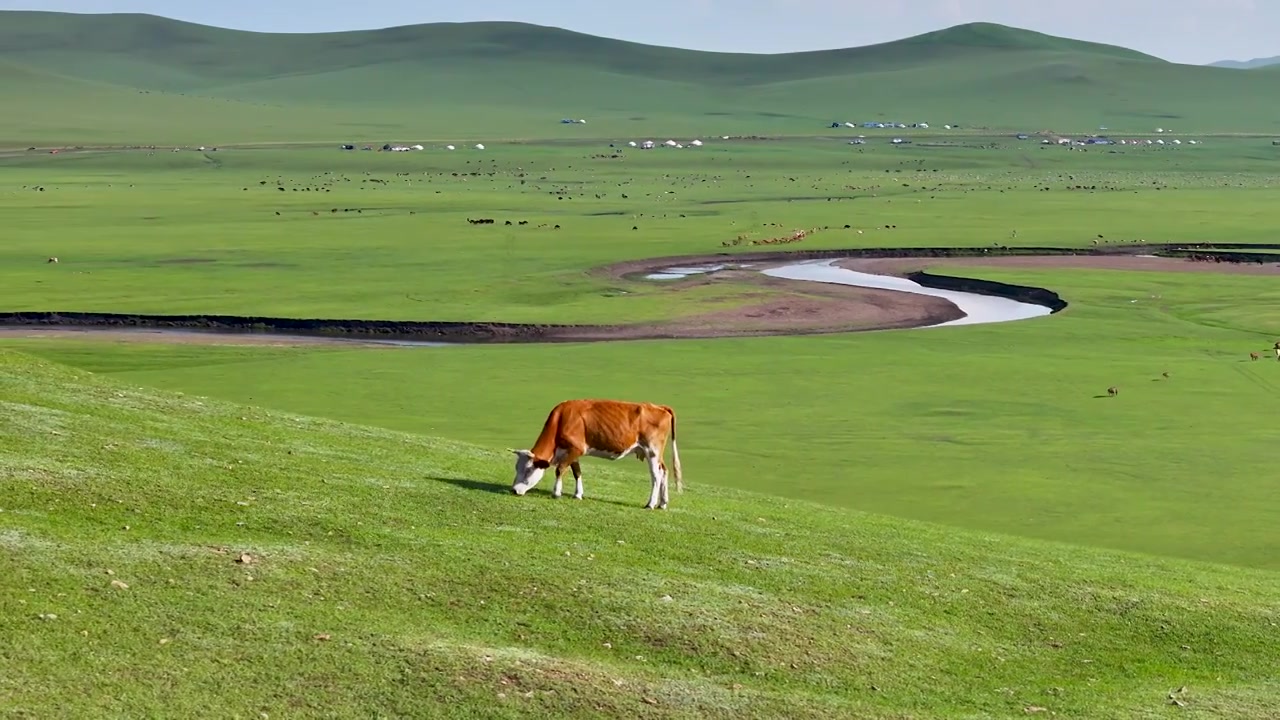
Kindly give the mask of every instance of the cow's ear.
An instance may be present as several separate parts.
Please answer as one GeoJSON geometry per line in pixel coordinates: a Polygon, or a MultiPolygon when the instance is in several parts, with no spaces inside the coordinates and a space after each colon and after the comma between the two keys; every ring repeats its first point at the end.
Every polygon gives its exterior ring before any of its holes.
{"type": "Polygon", "coordinates": [[[550,462],[546,460],[540,459],[535,459],[533,462],[533,467],[541,469],[546,469],[550,467],[550,462]]]}

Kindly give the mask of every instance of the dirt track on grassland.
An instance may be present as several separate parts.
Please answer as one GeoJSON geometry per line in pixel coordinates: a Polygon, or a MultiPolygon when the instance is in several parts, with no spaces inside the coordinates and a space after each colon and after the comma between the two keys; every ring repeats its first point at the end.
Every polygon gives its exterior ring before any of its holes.
{"type": "Polygon", "coordinates": [[[960,318],[961,310],[944,299],[908,293],[762,276],[758,270],[808,259],[832,259],[841,267],[867,272],[908,277],[924,285],[1007,297],[1060,310],[1067,305],[1051,290],[920,272],[927,268],[1004,267],[1046,269],[1068,268],[1168,272],[1221,272],[1280,276],[1280,255],[1243,252],[1248,248],[1280,249],[1280,245],[1228,246],[1199,245],[1121,246],[1098,248],[918,248],[756,252],[658,258],[621,262],[592,270],[591,275],[621,283],[646,282],[642,276],[668,267],[720,264],[729,266],[717,272],[662,283],[664,292],[681,292],[692,287],[735,285],[734,306],[663,322],[614,325],[542,325],[493,322],[433,322],[301,319],[202,315],[174,316],[93,313],[0,313],[0,338],[41,337],[200,344],[304,345],[335,344],[388,347],[388,340],[472,344],[738,337],[818,334],[918,327],[960,318]],[[1201,261],[1180,257],[1149,257],[1156,252],[1190,255],[1201,261]],[[1206,261],[1218,255],[1227,261],[1206,261]]]}

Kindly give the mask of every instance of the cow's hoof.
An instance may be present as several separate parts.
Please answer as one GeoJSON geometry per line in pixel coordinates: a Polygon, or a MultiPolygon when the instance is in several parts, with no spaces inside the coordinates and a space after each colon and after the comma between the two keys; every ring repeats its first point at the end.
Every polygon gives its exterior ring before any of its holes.
{"type": "Polygon", "coordinates": [[[580,495],[575,495],[573,496],[575,500],[582,500],[584,496],[580,495]]]}
{"type": "Polygon", "coordinates": [[[553,492],[552,497],[554,499],[559,499],[563,496],[560,494],[554,494],[553,492]]]}

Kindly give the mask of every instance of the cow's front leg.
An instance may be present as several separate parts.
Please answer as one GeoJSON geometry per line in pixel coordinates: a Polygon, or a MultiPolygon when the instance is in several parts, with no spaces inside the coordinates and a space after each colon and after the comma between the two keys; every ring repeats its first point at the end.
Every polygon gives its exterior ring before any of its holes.
{"type": "Polygon", "coordinates": [[[558,463],[555,468],[555,479],[553,487],[552,496],[557,499],[562,496],[562,491],[563,481],[562,477],[564,466],[558,463]]]}
{"type": "Polygon", "coordinates": [[[581,469],[579,462],[575,460],[570,465],[573,474],[575,479],[575,491],[574,498],[578,500],[583,499],[584,492],[584,488],[581,469]]]}
{"type": "MultiPolygon", "coordinates": [[[[648,465],[652,483],[650,496],[648,502],[644,507],[647,509],[653,509],[659,506],[662,477],[662,470],[660,460],[656,455],[650,454],[647,458],[648,465]]],[[[662,502],[660,507],[665,508],[667,503],[662,502]]]]}
{"type": "Polygon", "coordinates": [[[555,484],[553,490],[553,498],[560,498],[562,494],[563,472],[566,465],[572,469],[576,481],[575,498],[581,499],[582,491],[581,471],[578,461],[582,454],[579,450],[568,448],[557,451],[556,459],[556,471],[555,484]]]}

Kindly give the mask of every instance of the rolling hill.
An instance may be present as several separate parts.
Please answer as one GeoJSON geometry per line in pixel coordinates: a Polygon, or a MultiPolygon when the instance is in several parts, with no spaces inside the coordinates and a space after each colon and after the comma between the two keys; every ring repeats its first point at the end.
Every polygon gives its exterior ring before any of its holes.
{"type": "Polygon", "coordinates": [[[91,15],[20,11],[0,13],[0,82],[21,109],[0,122],[0,143],[332,141],[407,135],[418,140],[454,137],[615,137],[636,134],[817,133],[832,120],[902,120],[1008,129],[1043,128],[1083,132],[1104,123],[1117,131],[1144,132],[1157,125],[1176,125],[1189,132],[1267,132],[1280,123],[1280,76],[1231,73],[1224,69],[1175,64],[1125,48],[1073,40],[987,23],[971,23],[891,42],[854,48],[783,54],[716,53],[650,46],[547,27],[507,22],[442,23],[336,33],[276,34],[229,30],[137,14],[91,15]],[[562,116],[590,118],[590,126],[559,126],[562,116]]]}

